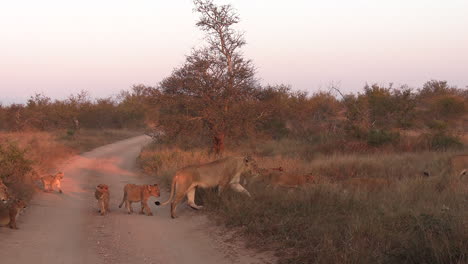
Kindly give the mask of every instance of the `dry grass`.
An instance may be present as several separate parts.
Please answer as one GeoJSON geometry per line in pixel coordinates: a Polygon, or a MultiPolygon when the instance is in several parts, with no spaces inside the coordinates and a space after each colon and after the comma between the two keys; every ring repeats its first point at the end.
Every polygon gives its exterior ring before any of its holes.
{"type": "MultiPolygon", "coordinates": [[[[449,158],[456,153],[438,152],[374,155],[343,155],[317,156],[310,161],[295,157],[282,157],[279,151],[276,156],[256,157],[260,167],[271,168],[281,166],[286,170],[304,174],[312,172],[320,176],[322,181],[307,188],[292,192],[283,189],[271,190],[260,184],[252,184],[247,187],[255,198],[251,199],[234,192],[227,192],[220,197],[213,190],[197,191],[202,194],[199,200],[217,221],[230,227],[234,227],[244,234],[252,246],[277,251],[281,263],[468,263],[468,181],[462,181],[450,175],[449,158]],[[378,191],[350,190],[341,184],[352,177],[384,178],[394,183],[378,191]],[[423,179],[421,171],[430,171],[431,177],[423,179]]],[[[139,162],[144,170],[168,183],[176,169],[191,164],[199,164],[213,159],[205,151],[150,146],[140,154],[139,162]]]]}

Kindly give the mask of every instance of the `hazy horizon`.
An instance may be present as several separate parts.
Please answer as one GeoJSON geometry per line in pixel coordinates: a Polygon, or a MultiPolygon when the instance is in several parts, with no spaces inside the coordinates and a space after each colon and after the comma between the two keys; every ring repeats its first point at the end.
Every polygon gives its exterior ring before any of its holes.
{"type": "MultiPolygon", "coordinates": [[[[449,1],[434,0],[394,1],[388,2],[364,0],[353,1],[337,0],[327,2],[299,0],[288,1],[246,0],[214,1],[218,4],[231,3],[242,19],[237,28],[245,32],[247,43],[244,49],[245,56],[253,60],[262,84],[286,84],[297,90],[312,92],[326,89],[330,83],[338,83],[344,92],[359,92],[366,83],[408,85],[415,88],[432,79],[445,80],[461,88],[468,86],[468,35],[465,31],[468,27],[468,1],[455,0],[449,1]]],[[[196,27],[197,15],[192,12],[193,5],[191,0],[169,1],[94,1],[86,0],[70,3],[54,0],[28,1],[10,1],[0,4],[0,42],[0,104],[21,103],[36,92],[60,99],[85,89],[94,97],[105,97],[115,95],[135,84],[155,85],[184,62],[184,56],[190,53],[191,49],[204,43],[203,35],[196,27]]]]}

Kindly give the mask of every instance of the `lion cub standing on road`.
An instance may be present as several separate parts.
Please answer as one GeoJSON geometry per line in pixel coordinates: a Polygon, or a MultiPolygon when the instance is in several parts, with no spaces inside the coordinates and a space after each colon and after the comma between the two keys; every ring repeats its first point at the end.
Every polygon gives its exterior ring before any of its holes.
{"type": "Polygon", "coordinates": [[[16,199],[11,201],[10,201],[8,205],[4,208],[0,208],[0,225],[4,226],[8,225],[11,229],[18,229],[18,228],[16,224],[16,220],[21,211],[25,208],[26,208],[26,202],[20,199],[16,199]]]}
{"type": "Polygon", "coordinates": [[[43,185],[44,191],[49,192],[53,191],[55,187],[56,188],[57,188],[60,194],[61,192],[62,194],[61,185],[61,181],[63,178],[65,173],[59,172],[55,175],[50,175],[44,176],[40,178],[43,185]]]}
{"type": "Polygon", "coordinates": [[[120,209],[125,201],[126,207],[129,215],[134,212],[131,205],[132,202],[141,202],[141,209],[140,214],[144,214],[146,211],[146,215],[150,216],[153,215],[147,203],[148,200],[151,196],[158,197],[160,196],[160,190],[157,184],[151,185],[143,185],[127,184],[124,188],[124,194],[123,199],[119,207],[120,209]]]}
{"type": "Polygon", "coordinates": [[[109,208],[109,201],[110,197],[109,188],[107,185],[103,184],[99,184],[96,188],[95,195],[95,197],[98,201],[99,211],[101,215],[105,215],[106,213],[110,211],[109,208]]]}

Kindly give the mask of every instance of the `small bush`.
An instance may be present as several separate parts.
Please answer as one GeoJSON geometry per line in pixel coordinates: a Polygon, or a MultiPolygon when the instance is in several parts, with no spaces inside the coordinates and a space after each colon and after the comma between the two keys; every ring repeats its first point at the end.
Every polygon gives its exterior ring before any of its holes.
{"type": "Polygon", "coordinates": [[[379,146],[390,143],[393,143],[399,140],[399,133],[382,130],[376,129],[372,129],[374,130],[370,130],[367,136],[367,143],[372,146],[379,146]]]}
{"type": "Polygon", "coordinates": [[[14,183],[23,181],[25,175],[33,171],[32,165],[32,161],[26,158],[26,150],[19,148],[16,144],[9,142],[5,143],[7,144],[0,145],[0,176],[4,182],[9,183],[14,183]]]}
{"type": "Polygon", "coordinates": [[[427,149],[438,151],[446,151],[452,149],[459,149],[463,148],[463,144],[458,137],[448,134],[444,132],[436,132],[434,133],[427,133],[422,135],[421,138],[421,144],[427,149]]]}

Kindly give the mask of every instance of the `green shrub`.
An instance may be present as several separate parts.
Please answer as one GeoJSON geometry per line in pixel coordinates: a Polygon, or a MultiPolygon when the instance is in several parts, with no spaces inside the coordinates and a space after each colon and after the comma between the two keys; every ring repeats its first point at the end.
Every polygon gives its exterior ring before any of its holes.
{"type": "Polygon", "coordinates": [[[5,143],[7,144],[0,145],[0,177],[7,183],[13,183],[22,182],[27,174],[33,171],[32,165],[32,161],[26,158],[26,150],[19,148],[16,144],[9,142],[5,143]]]}
{"type": "Polygon", "coordinates": [[[372,146],[380,146],[389,143],[393,143],[399,140],[399,133],[382,130],[377,129],[373,129],[372,131],[371,129],[367,135],[367,143],[372,146]]]}
{"type": "Polygon", "coordinates": [[[430,148],[434,150],[445,151],[451,149],[459,149],[463,147],[463,142],[462,144],[458,137],[454,136],[444,133],[440,132],[429,136],[430,138],[430,148]]]}

